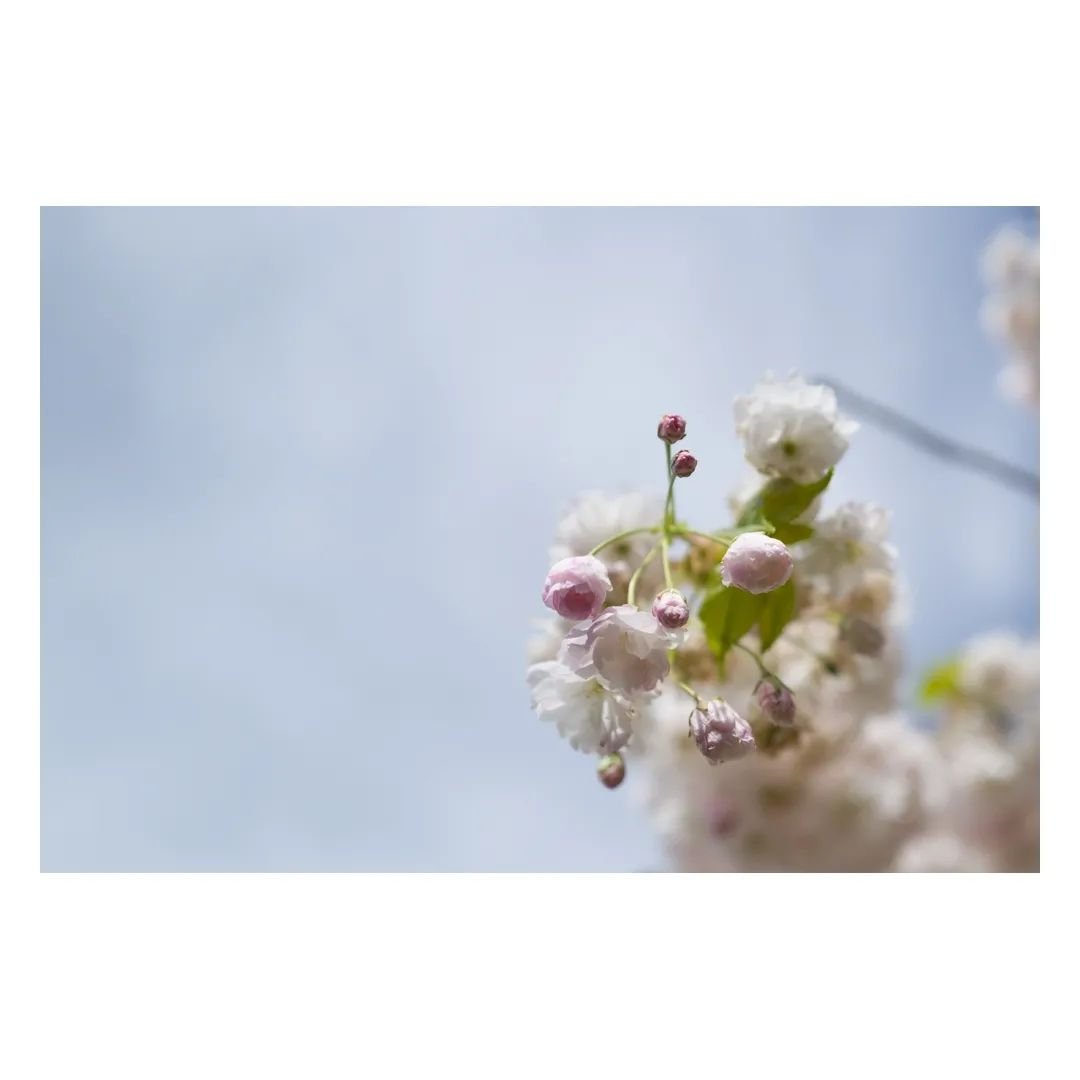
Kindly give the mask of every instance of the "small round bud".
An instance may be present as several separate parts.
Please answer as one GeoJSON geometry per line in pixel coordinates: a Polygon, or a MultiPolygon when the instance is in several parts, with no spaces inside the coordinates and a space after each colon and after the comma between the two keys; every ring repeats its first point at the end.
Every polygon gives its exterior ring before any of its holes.
{"type": "Polygon", "coordinates": [[[854,653],[871,657],[879,656],[885,645],[885,635],[878,626],[866,619],[858,616],[854,616],[844,620],[841,631],[841,637],[854,653]]]}
{"type": "Polygon", "coordinates": [[[737,587],[754,595],[769,592],[785,584],[792,575],[794,564],[791,554],[783,543],[760,532],[742,534],[734,540],[721,561],[721,580],[724,585],[737,587]]]}
{"type": "Polygon", "coordinates": [[[764,716],[773,723],[784,727],[793,725],[796,713],[795,701],[790,691],[785,687],[765,678],[758,686],[756,697],[757,702],[764,716]]]}
{"type": "Polygon", "coordinates": [[[713,764],[742,757],[755,748],[755,742],[750,726],[728,703],[721,699],[713,699],[705,709],[696,708],[691,716],[690,727],[699,751],[713,764]]]}
{"type": "Polygon", "coordinates": [[[657,595],[652,608],[652,613],[661,626],[668,630],[677,630],[685,627],[689,620],[690,612],[687,602],[681,593],[675,589],[668,589],[657,595]]]}
{"type": "Polygon", "coordinates": [[[686,450],[681,450],[674,457],[672,463],[672,471],[676,477],[685,478],[693,474],[698,464],[697,458],[693,454],[686,450]]]}
{"type": "Polygon", "coordinates": [[[675,414],[665,414],[660,420],[657,431],[658,437],[669,444],[673,444],[686,436],[686,422],[682,416],[675,414]]]}
{"type": "Polygon", "coordinates": [[[620,754],[615,753],[607,755],[600,759],[597,768],[597,775],[604,786],[610,789],[616,788],[623,782],[626,773],[625,762],[620,754]]]}
{"type": "Polygon", "coordinates": [[[605,598],[612,588],[607,569],[601,561],[592,555],[569,557],[558,562],[549,571],[543,588],[542,597],[544,603],[562,617],[575,622],[596,618],[603,606],[605,598]]]}

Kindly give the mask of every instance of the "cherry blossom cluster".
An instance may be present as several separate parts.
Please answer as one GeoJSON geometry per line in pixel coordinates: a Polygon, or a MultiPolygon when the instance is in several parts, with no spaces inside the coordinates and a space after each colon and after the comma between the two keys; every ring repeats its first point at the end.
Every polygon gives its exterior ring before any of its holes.
{"type": "Polygon", "coordinates": [[[1012,226],[1005,226],[989,243],[983,257],[983,274],[990,291],[981,310],[982,322],[987,331],[1007,348],[1007,362],[999,377],[999,386],[1006,397],[1038,408],[1040,392],[1040,273],[1039,242],[1012,226]]]}
{"type": "MultiPolygon", "coordinates": [[[[692,611],[686,593],[674,587],[672,545],[696,535],[675,518],[675,483],[694,475],[698,462],[689,449],[672,450],[687,434],[684,418],[671,414],[662,417],[656,430],[666,455],[667,495],[662,512],[646,501],[588,498],[560,528],[557,557],[544,582],[541,600],[558,616],[556,648],[529,668],[528,679],[535,708],[541,717],[550,720],[575,749],[603,755],[598,771],[606,786],[617,786],[626,772],[619,753],[630,741],[641,714],[671,673],[673,656],[685,641],[692,611]],[[610,527],[614,530],[594,544],[596,533],[610,527]],[[637,519],[624,528],[627,510],[637,519]],[[611,522],[597,530],[593,521],[611,522]]],[[[786,546],[757,530],[745,529],[728,537],[719,567],[724,586],[758,594],[781,587],[791,575],[793,563],[786,546]]],[[[705,759],[714,764],[741,756],[755,747],[747,722],[723,700],[705,701],[686,684],[680,684],[694,702],[686,727],[705,759]]]]}
{"type": "Polygon", "coordinates": [[[820,500],[857,426],[839,413],[833,391],[795,378],[766,380],[735,404],[736,429],[759,476],[753,492],[733,508],[735,519],[727,528],[709,531],[689,527],[676,513],[678,487],[699,465],[691,451],[675,447],[687,436],[686,420],[672,413],[661,418],[656,432],[665,453],[666,497],[584,495],[559,527],[541,597],[554,614],[531,645],[528,678],[534,709],[578,750],[600,756],[600,780],[613,787],[626,773],[623,751],[646,760],[659,743],[667,711],[677,716],[678,747],[709,773],[720,773],[710,767],[798,741],[814,725],[820,694],[801,669],[828,670],[840,681],[861,662],[886,652],[882,593],[890,594],[891,551],[884,539],[885,519],[876,507],[852,503],[814,526],[820,500]],[[835,659],[825,659],[812,631],[824,629],[835,639],[835,659]],[[725,686],[725,672],[750,664],[748,677],[725,686]],[[798,659],[788,673],[772,660],[786,649],[798,659]],[[828,607],[829,596],[839,590],[847,607],[828,607]]]}

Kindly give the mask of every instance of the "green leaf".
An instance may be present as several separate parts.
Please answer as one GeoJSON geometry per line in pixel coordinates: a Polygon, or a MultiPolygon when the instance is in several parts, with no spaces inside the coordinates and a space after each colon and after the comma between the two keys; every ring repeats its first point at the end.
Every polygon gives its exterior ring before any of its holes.
{"type": "Polygon", "coordinates": [[[768,481],[763,487],[745,506],[738,522],[740,526],[765,519],[778,527],[791,522],[807,509],[818,495],[826,489],[831,481],[834,472],[830,469],[818,482],[802,485],[786,478],[775,478],[768,481]]]}
{"type": "Polygon", "coordinates": [[[807,524],[796,522],[789,522],[776,526],[772,533],[773,537],[788,545],[794,544],[811,537],[814,533],[813,527],[807,524]]]}
{"type": "Polygon", "coordinates": [[[752,628],[759,618],[765,596],[751,594],[734,587],[722,587],[705,598],[699,611],[699,616],[704,624],[706,636],[709,646],[719,659],[723,659],[730,647],[752,628]]]}
{"type": "Polygon", "coordinates": [[[960,665],[958,661],[951,659],[939,664],[929,670],[924,677],[919,687],[918,696],[921,703],[925,705],[931,705],[956,695],[959,691],[959,681],[960,665]]]}
{"type": "Polygon", "coordinates": [[[763,601],[759,617],[759,627],[762,653],[767,651],[780,635],[795,613],[796,596],[794,579],[789,579],[784,585],[762,596],[763,601]]]}

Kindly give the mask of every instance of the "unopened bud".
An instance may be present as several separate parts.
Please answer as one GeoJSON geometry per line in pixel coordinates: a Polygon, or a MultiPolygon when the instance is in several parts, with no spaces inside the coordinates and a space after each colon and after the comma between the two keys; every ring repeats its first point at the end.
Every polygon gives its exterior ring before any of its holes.
{"type": "Polygon", "coordinates": [[[662,627],[668,630],[679,630],[688,623],[690,615],[689,607],[683,595],[677,589],[666,589],[656,597],[652,609],[652,613],[662,627]]]}
{"type": "Polygon", "coordinates": [[[672,471],[676,477],[685,478],[693,474],[698,464],[697,458],[693,454],[686,450],[681,450],[674,457],[672,463],[672,471]]]}
{"type": "Polygon", "coordinates": [[[759,685],[756,696],[757,702],[762,712],[772,723],[782,726],[790,726],[794,723],[796,712],[796,705],[792,694],[787,688],[766,677],[759,685]]]}
{"type": "Polygon", "coordinates": [[[690,727],[698,748],[712,765],[744,756],[755,748],[755,741],[749,724],[723,699],[713,699],[705,709],[696,708],[691,716],[690,727]]]}
{"type": "Polygon", "coordinates": [[[739,588],[754,595],[769,592],[785,584],[792,575],[794,564],[791,554],[782,542],[759,532],[741,534],[734,540],[721,561],[721,580],[724,585],[739,588]]]}
{"type": "Polygon", "coordinates": [[[675,414],[666,414],[660,420],[657,431],[658,437],[669,444],[673,444],[686,436],[686,422],[682,416],[675,414]]]}
{"type": "Polygon", "coordinates": [[[623,782],[626,773],[625,762],[620,754],[615,753],[604,756],[599,762],[597,768],[597,775],[604,786],[610,789],[616,788],[623,782]]]}
{"type": "Polygon", "coordinates": [[[882,630],[876,625],[868,620],[858,616],[854,616],[845,620],[842,626],[841,637],[854,653],[871,657],[876,657],[882,652],[885,642],[885,636],[882,630]]]}

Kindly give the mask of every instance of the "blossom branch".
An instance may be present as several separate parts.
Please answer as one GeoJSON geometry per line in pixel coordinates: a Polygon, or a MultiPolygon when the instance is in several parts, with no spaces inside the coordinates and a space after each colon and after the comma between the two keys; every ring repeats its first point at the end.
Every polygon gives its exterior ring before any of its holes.
{"type": "Polygon", "coordinates": [[[821,377],[817,381],[831,387],[856,414],[896,434],[931,454],[945,460],[950,460],[1039,499],[1040,479],[1038,475],[983,451],[957,442],[930,429],[889,407],[854,391],[838,381],[821,377]]]}

